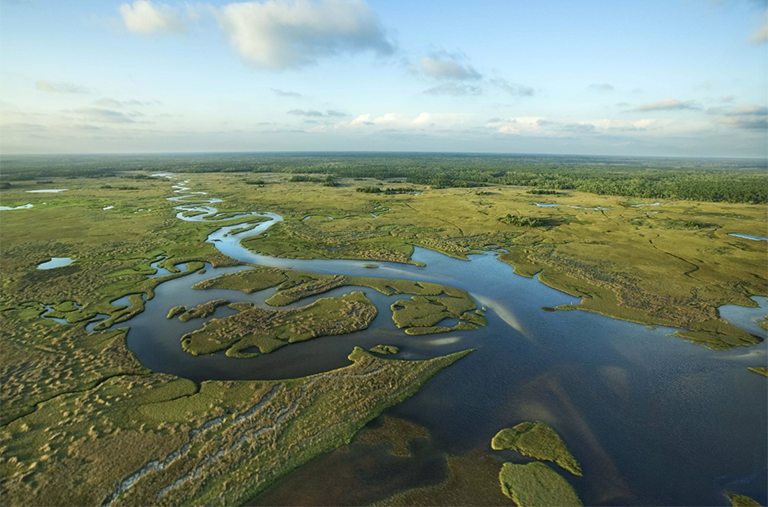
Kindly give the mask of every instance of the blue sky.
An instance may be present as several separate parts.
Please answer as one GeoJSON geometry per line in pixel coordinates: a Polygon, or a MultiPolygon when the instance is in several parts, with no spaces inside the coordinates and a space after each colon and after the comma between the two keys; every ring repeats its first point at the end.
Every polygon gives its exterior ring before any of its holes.
{"type": "Polygon", "coordinates": [[[290,0],[185,2],[84,0],[0,0],[0,149],[4,153],[101,153],[231,151],[442,151],[766,158],[768,150],[768,6],[765,0],[515,1],[290,0]]]}

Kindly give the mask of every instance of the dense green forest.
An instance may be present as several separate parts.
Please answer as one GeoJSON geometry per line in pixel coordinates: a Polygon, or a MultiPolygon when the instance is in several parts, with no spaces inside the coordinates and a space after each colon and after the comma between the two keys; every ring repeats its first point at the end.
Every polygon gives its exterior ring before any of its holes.
{"type": "Polygon", "coordinates": [[[492,184],[526,186],[542,190],[575,190],[599,194],[654,199],[668,198],[720,202],[768,203],[768,161],[752,159],[691,159],[561,156],[455,154],[303,153],[299,154],[271,154],[107,155],[5,156],[0,159],[0,182],[57,177],[107,177],[127,171],[170,172],[211,172],[315,174],[315,178],[294,176],[295,181],[315,181],[333,185],[334,177],[387,179],[399,178],[410,183],[428,185],[434,188],[461,187],[480,187],[492,184]]]}

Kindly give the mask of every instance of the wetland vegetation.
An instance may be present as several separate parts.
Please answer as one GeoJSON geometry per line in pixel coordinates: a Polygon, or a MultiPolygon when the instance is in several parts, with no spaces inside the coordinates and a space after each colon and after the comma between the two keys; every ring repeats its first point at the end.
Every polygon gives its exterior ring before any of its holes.
{"type": "Polygon", "coordinates": [[[564,442],[554,429],[541,422],[523,422],[511,428],[505,428],[495,435],[491,443],[493,450],[501,450],[508,449],[517,451],[524,455],[535,459],[555,462],[564,469],[578,476],[582,475],[581,468],[578,462],[568,450],[564,442]]]}
{"type": "MultiPolygon", "coordinates": [[[[474,254],[496,256],[520,274],[572,295],[575,300],[556,309],[587,311],[647,325],[671,326],[676,336],[715,349],[755,345],[764,338],[720,319],[721,305],[756,306],[751,297],[768,295],[764,243],[729,234],[765,236],[765,173],[753,162],[689,163],[638,160],[600,170],[598,160],[425,156],[412,166],[390,157],[352,156],[333,166],[312,157],[93,157],[53,160],[41,157],[5,162],[0,197],[3,205],[33,207],[2,211],[3,229],[0,304],[0,374],[3,380],[0,416],[0,492],[12,505],[243,503],[291,470],[321,454],[349,442],[368,421],[415,393],[429,378],[467,354],[432,354],[433,359],[404,361],[412,347],[383,337],[358,349],[350,356],[351,366],[287,380],[193,381],[146,369],[125,342],[132,320],[154,304],[159,285],[226,266],[242,270],[199,280],[194,289],[242,291],[163,309],[160,319],[187,315],[202,324],[175,344],[192,354],[208,355],[224,349],[232,362],[268,353],[289,344],[369,328],[378,310],[360,288],[387,296],[408,295],[391,304],[393,323],[411,336],[472,329],[501,320],[490,303],[487,316],[467,290],[449,285],[393,278],[386,261],[415,266],[414,248],[426,248],[466,261],[474,254]],[[226,220],[250,251],[279,258],[379,261],[389,274],[377,278],[244,265],[205,241],[226,220]],[[149,176],[162,169],[193,174],[195,189],[224,197],[215,222],[178,220],[169,181],[149,176]],[[269,288],[277,292],[265,299],[269,309],[244,301],[229,304],[238,314],[209,319],[220,305],[269,288]],[[244,210],[271,210],[285,218],[263,233],[248,237],[261,218],[237,217],[244,210]],[[59,194],[30,194],[38,185],[30,176],[47,178],[47,186],[71,189],[59,194]],[[536,207],[529,191],[577,207],[536,207]],[[37,265],[55,257],[76,258],[73,264],[38,271],[37,265]],[[503,222],[505,217],[538,217],[555,227],[503,222]],[[349,292],[307,304],[300,301],[342,288],[349,292]],[[636,199],[661,199],[659,206],[637,207],[636,199]],[[371,193],[355,191],[362,185],[383,190],[371,193]]],[[[382,502],[388,505],[455,503],[510,504],[506,495],[520,505],[581,504],[569,483],[545,463],[501,464],[494,456],[471,454],[447,456],[448,478],[441,483],[398,493],[382,502]],[[546,498],[538,484],[549,484],[546,498]]],[[[553,462],[574,473],[580,469],[558,435],[531,425],[499,432],[497,446],[553,462]],[[541,431],[546,438],[527,441],[541,431]]],[[[358,434],[362,445],[392,442],[392,453],[403,457],[426,433],[408,421],[385,418],[382,427],[358,434]]]]}

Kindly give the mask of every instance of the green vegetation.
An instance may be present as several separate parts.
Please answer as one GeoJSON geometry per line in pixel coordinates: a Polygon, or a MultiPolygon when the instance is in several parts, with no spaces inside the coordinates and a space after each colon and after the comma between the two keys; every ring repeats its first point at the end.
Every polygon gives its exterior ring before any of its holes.
{"type": "Polygon", "coordinates": [[[768,368],[764,367],[748,367],[749,370],[764,376],[768,377],[768,368]]]}
{"type": "Polygon", "coordinates": [[[548,221],[545,219],[540,217],[536,217],[522,216],[507,214],[506,217],[499,218],[499,221],[506,224],[521,227],[542,227],[548,225],[548,221]]]}
{"type": "Polygon", "coordinates": [[[349,154],[307,154],[127,155],[120,156],[88,155],[51,158],[47,156],[3,156],[0,160],[4,169],[0,181],[17,181],[45,177],[88,177],[92,178],[113,177],[126,171],[148,171],[131,176],[140,182],[153,172],[166,171],[193,173],[248,173],[253,174],[280,173],[295,175],[296,181],[324,182],[331,174],[337,178],[353,178],[404,179],[411,184],[428,185],[434,188],[464,188],[489,184],[522,186],[554,190],[568,189],[602,195],[628,196],[646,199],[673,199],[723,202],[768,203],[768,173],[765,160],[711,160],[647,158],[624,158],[572,156],[430,154],[349,154]]]}
{"type": "Polygon", "coordinates": [[[762,507],[758,502],[751,498],[747,496],[734,493],[729,493],[725,496],[727,496],[733,507],[762,507]]]}
{"type": "MultiPolygon", "coordinates": [[[[217,307],[229,304],[229,300],[223,299],[217,299],[197,306],[197,307],[187,310],[179,316],[179,321],[186,322],[195,318],[204,318],[214,314],[217,307]]],[[[173,312],[173,308],[169,314],[169,315],[173,312]]]]}
{"type": "Polygon", "coordinates": [[[229,289],[240,290],[248,294],[269,288],[282,283],[287,279],[284,275],[284,271],[272,268],[267,268],[257,267],[252,269],[240,271],[205,280],[198,283],[192,286],[193,289],[229,289]]]}
{"type": "MultiPolygon", "coordinates": [[[[2,428],[2,496],[9,505],[118,505],[241,503],[257,494],[281,476],[318,455],[349,442],[355,433],[382,411],[414,394],[430,377],[466,355],[468,351],[425,361],[395,361],[379,359],[358,348],[350,355],[351,366],[314,376],[284,381],[204,382],[198,389],[192,382],[167,375],[151,374],[141,368],[81,389],[65,391],[2,428]]],[[[126,360],[135,362],[123,348],[126,360]]]]}
{"type": "Polygon", "coordinates": [[[741,346],[757,344],[761,342],[762,338],[754,335],[730,325],[719,319],[710,319],[710,320],[695,323],[690,326],[690,331],[676,331],[673,335],[690,340],[692,343],[705,346],[717,350],[727,350],[734,346],[741,346]]]}
{"type": "Polygon", "coordinates": [[[182,336],[181,340],[183,349],[193,355],[210,354],[227,348],[227,355],[234,357],[255,357],[259,353],[245,351],[257,346],[262,354],[268,353],[281,346],[318,337],[351,333],[367,328],[376,315],[376,307],[359,291],[337,298],[329,298],[321,299],[307,306],[290,310],[264,310],[247,303],[229,305],[241,313],[219,319],[212,319],[205,327],[182,336]]]}
{"type": "Polygon", "coordinates": [[[568,450],[560,436],[549,426],[540,422],[523,422],[511,428],[505,428],[495,435],[491,444],[494,450],[508,449],[517,451],[524,455],[537,459],[555,462],[564,469],[578,476],[582,475],[580,465],[568,450]]]}
{"type": "Polygon", "coordinates": [[[356,192],[365,193],[382,193],[390,195],[399,194],[404,194],[411,193],[416,191],[416,189],[412,187],[404,188],[390,188],[382,189],[381,187],[371,186],[366,187],[360,187],[356,188],[356,192]]]}
{"type": "Polygon", "coordinates": [[[406,328],[406,334],[419,335],[457,330],[470,330],[487,324],[481,313],[468,313],[477,307],[469,294],[460,289],[432,283],[362,277],[323,275],[305,272],[270,268],[258,268],[224,275],[195,284],[194,289],[235,289],[249,293],[279,284],[280,291],[266,300],[267,304],[274,306],[284,306],[305,298],[321,294],[342,286],[369,287],[386,295],[401,294],[415,294],[426,297],[415,297],[411,300],[400,300],[392,305],[393,319],[399,328],[406,328]],[[461,322],[453,327],[440,327],[434,326],[446,318],[459,318],[467,322],[461,322]]]}
{"type": "Polygon", "coordinates": [[[465,322],[460,322],[453,327],[439,326],[415,327],[406,329],[405,333],[413,336],[431,334],[442,333],[454,331],[471,330],[477,329],[477,327],[473,324],[465,322]]]}
{"type": "Polygon", "coordinates": [[[384,442],[390,443],[392,448],[391,452],[394,456],[403,457],[410,457],[411,453],[408,445],[411,440],[429,438],[429,433],[425,428],[407,420],[389,416],[384,416],[381,426],[373,428],[366,428],[356,436],[354,442],[367,445],[375,445],[384,442]]]}
{"type": "Polygon", "coordinates": [[[534,462],[523,465],[510,463],[504,463],[499,476],[503,493],[510,498],[520,507],[579,506],[583,505],[570,484],[545,464],[540,462],[534,462]]]}
{"type": "Polygon", "coordinates": [[[465,456],[450,456],[446,457],[449,475],[442,483],[432,486],[412,489],[395,495],[373,505],[380,506],[402,507],[419,506],[451,505],[472,506],[508,506],[512,505],[509,499],[503,494],[498,486],[499,468],[499,462],[491,457],[484,453],[473,452],[465,456]]]}
{"type": "Polygon", "coordinates": [[[475,310],[476,306],[472,298],[467,295],[466,297],[441,297],[415,296],[408,300],[399,300],[391,305],[394,321],[399,328],[421,328],[434,326],[445,319],[456,318],[471,310],[475,310]]]}
{"type": "Polygon", "coordinates": [[[167,319],[170,319],[180,314],[182,314],[187,311],[185,306],[173,306],[169,311],[167,315],[167,319]]]}
{"type": "Polygon", "coordinates": [[[399,353],[399,348],[395,346],[385,345],[380,344],[370,349],[370,352],[382,355],[391,355],[399,353]]]}

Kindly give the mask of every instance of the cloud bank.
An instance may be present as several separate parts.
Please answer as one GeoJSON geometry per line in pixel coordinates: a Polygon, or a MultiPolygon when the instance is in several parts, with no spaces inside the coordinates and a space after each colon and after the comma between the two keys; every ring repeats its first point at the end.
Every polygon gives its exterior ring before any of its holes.
{"type": "Polygon", "coordinates": [[[478,80],[482,78],[481,74],[476,71],[473,67],[459,63],[456,59],[448,57],[440,58],[425,56],[420,61],[422,71],[428,76],[439,79],[466,80],[478,80]]]}
{"type": "Polygon", "coordinates": [[[693,101],[681,101],[675,98],[667,98],[661,100],[640,105],[634,110],[643,112],[661,110],[674,110],[697,109],[698,108],[693,101]]]}
{"type": "Polygon", "coordinates": [[[131,4],[126,3],[121,5],[118,9],[126,28],[129,32],[146,34],[160,32],[179,32],[184,31],[186,23],[184,18],[176,8],[163,4],[156,4],[147,0],[136,0],[131,4]]]}
{"type": "Polygon", "coordinates": [[[86,87],[78,85],[72,83],[62,82],[55,83],[47,81],[37,81],[35,84],[35,88],[39,91],[54,93],[75,94],[84,94],[89,93],[89,89],[86,87]]]}
{"type": "Polygon", "coordinates": [[[363,0],[321,0],[317,3],[306,0],[271,0],[263,3],[254,2],[231,3],[217,10],[219,24],[227,40],[246,62],[264,68],[281,69],[315,64],[321,58],[338,54],[351,54],[370,51],[378,55],[388,55],[393,53],[394,47],[389,41],[376,15],[363,0]]]}

